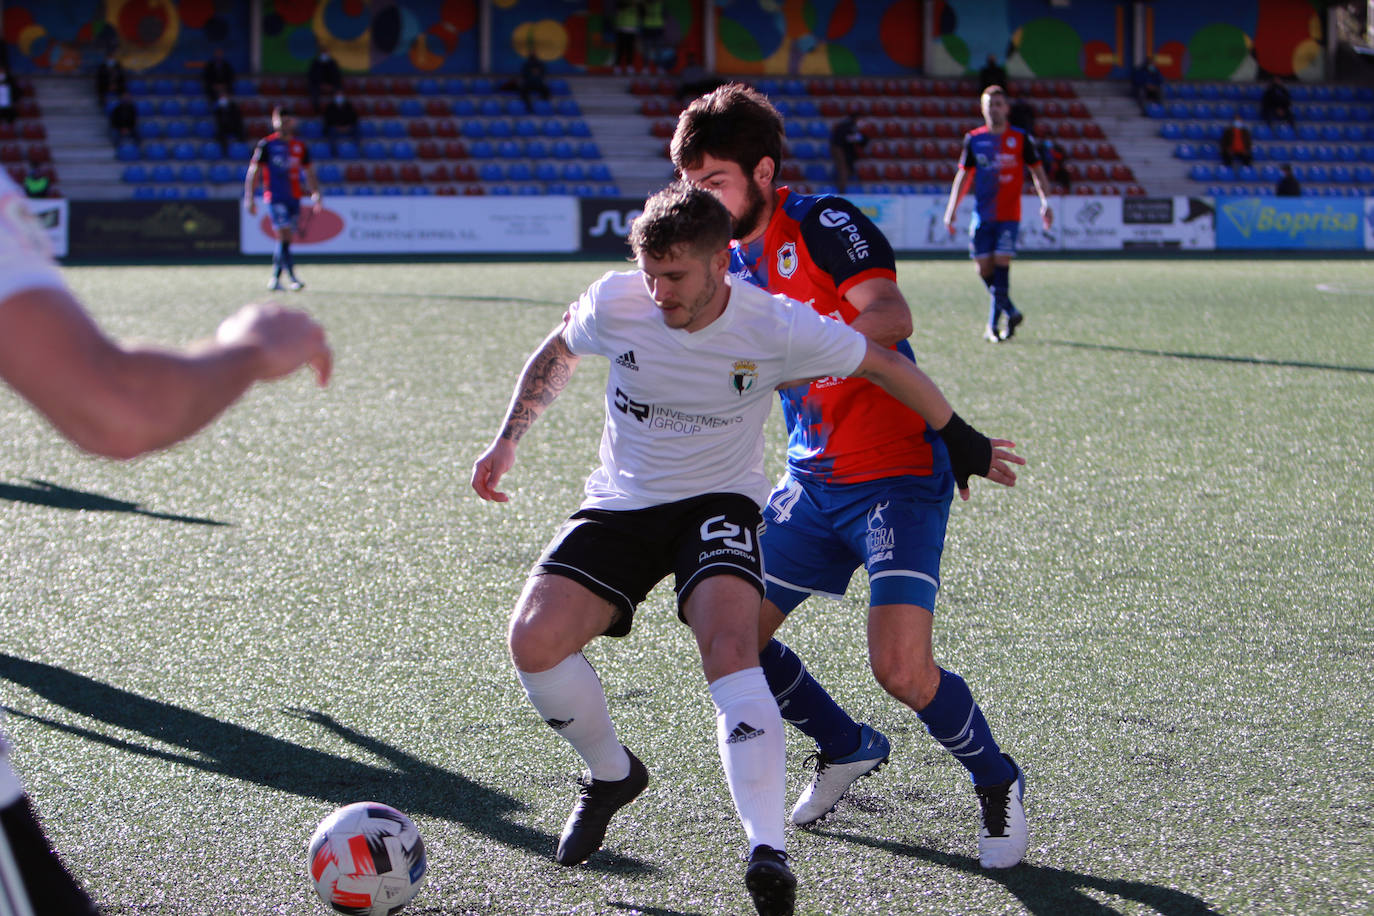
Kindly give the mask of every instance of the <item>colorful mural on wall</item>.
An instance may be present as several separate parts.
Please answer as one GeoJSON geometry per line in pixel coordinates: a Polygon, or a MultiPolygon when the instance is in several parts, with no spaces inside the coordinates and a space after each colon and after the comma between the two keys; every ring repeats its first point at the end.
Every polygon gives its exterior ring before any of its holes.
{"type": "MultiPolygon", "coordinates": [[[[613,65],[615,41],[611,14],[616,0],[591,0],[585,3],[566,0],[494,0],[492,11],[492,69],[498,73],[514,73],[531,50],[544,61],[550,73],[605,72],[613,65]]],[[[667,0],[664,4],[664,33],[660,42],[657,65],[666,72],[680,70],[690,56],[700,63],[704,57],[702,38],[703,0],[667,0]]],[[[653,52],[641,45],[640,66],[648,66],[644,56],[653,52]]]]}
{"type": "Polygon", "coordinates": [[[133,71],[181,74],[199,70],[215,46],[223,46],[231,63],[241,72],[248,68],[249,25],[247,5],[229,0],[32,0],[22,3],[4,3],[3,36],[10,49],[11,68],[20,73],[44,72],[67,73],[87,71],[112,47],[126,68],[133,71]]]}
{"type": "Polygon", "coordinates": [[[263,0],[262,70],[271,73],[303,73],[321,48],[327,49],[345,72],[378,74],[471,73],[478,71],[477,3],[470,0],[263,0]]]}
{"type": "Polygon", "coordinates": [[[918,72],[922,64],[921,0],[883,0],[859,3],[854,0],[716,0],[716,70],[728,74],[851,75],[897,75],[918,72]]]}
{"type": "MultiPolygon", "coordinates": [[[[1134,4],[1126,1],[1075,3],[1050,10],[1044,0],[933,0],[934,50],[925,68],[931,75],[956,76],[976,74],[992,53],[1012,77],[1075,78],[1127,78],[1135,35],[1134,4]]],[[[1143,5],[1143,43],[1167,79],[1216,80],[1252,80],[1266,74],[1317,81],[1325,76],[1321,19],[1312,0],[1212,0],[1204,5],[1186,0],[1161,0],[1143,5]]]]}

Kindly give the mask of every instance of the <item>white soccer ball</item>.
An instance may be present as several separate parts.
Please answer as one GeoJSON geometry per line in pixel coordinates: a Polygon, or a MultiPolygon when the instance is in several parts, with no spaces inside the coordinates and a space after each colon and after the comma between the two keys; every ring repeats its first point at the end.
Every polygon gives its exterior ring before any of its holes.
{"type": "Polygon", "coordinates": [[[428,867],[424,847],[416,825],[405,814],[389,806],[374,802],[359,802],[339,808],[324,819],[315,830],[308,847],[307,870],[317,892],[323,901],[335,911],[352,916],[386,916],[397,912],[414,897],[424,882],[428,867]]]}

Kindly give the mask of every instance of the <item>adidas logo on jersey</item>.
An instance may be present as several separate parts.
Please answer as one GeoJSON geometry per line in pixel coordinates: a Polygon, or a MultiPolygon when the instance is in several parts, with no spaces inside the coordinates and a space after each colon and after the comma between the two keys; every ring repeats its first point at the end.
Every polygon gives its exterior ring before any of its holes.
{"type": "Polygon", "coordinates": [[[740,743],[763,735],[764,731],[760,729],[755,729],[746,722],[741,721],[734,729],[726,740],[726,744],[731,744],[740,743]]]}
{"type": "Polygon", "coordinates": [[[639,367],[636,363],[633,350],[629,350],[617,357],[615,363],[620,366],[633,371],[639,371],[639,367]]]}

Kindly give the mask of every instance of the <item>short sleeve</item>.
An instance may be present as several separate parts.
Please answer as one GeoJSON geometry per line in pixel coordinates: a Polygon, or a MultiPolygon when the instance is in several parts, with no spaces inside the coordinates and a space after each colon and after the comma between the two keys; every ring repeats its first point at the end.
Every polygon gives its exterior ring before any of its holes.
{"type": "Polygon", "coordinates": [[[787,378],[848,377],[859,367],[867,351],[867,339],[861,334],[839,321],[821,315],[809,306],[789,299],[784,299],[791,314],[790,343],[786,373],[787,378]]]}
{"type": "Polygon", "coordinates": [[[599,352],[599,336],[597,326],[597,304],[598,294],[604,289],[608,274],[589,287],[578,299],[571,303],[565,316],[565,323],[561,335],[564,342],[574,354],[585,355],[599,352]]]}

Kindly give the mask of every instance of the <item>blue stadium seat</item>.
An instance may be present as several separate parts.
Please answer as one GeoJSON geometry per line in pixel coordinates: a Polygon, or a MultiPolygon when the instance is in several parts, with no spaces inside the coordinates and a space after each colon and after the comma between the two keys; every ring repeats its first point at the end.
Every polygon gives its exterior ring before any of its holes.
{"type": "Polygon", "coordinates": [[[793,145],[792,150],[792,154],[796,159],[803,160],[807,160],[817,158],[816,146],[807,140],[793,145]]]}
{"type": "Polygon", "coordinates": [[[230,183],[236,181],[236,176],[234,170],[228,164],[222,163],[216,163],[209,168],[208,177],[212,183],[221,184],[230,183]]]}
{"type": "Polygon", "coordinates": [[[498,119],[488,122],[487,126],[488,136],[494,139],[505,139],[509,138],[513,135],[513,131],[510,122],[504,119],[498,119]]]}
{"type": "Polygon", "coordinates": [[[492,159],[495,155],[495,150],[493,146],[489,141],[483,140],[477,140],[469,146],[469,155],[475,159],[492,159]]]}
{"type": "Polygon", "coordinates": [[[135,103],[135,107],[140,120],[155,116],[157,112],[157,104],[148,98],[140,98],[135,103]]]}
{"type": "Polygon", "coordinates": [[[1200,98],[1204,100],[1213,101],[1221,97],[1221,92],[1217,84],[1207,83],[1198,87],[1198,94],[1200,98]]]}
{"type": "Polygon", "coordinates": [[[526,109],[522,100],[518,98],[513,98],[505,102],[504,107],[505,114],[513,117],[522,115],[526,113],[526,109]]]}
{"type": "Polygon", "coordinates": [[[121,179],[124,183],[137,185],[147,182],[149,177],[147,169],[140,164],[132,164],[125,167],[121,175],[121,179]]]}
{"type": "Polygon", "coordinates": [[[328,142],[321,140],[317,140],[307,144],[307,149],[312,161],[319,162],[334,158],[332,150],[328,142]]]}
{"type": "Polygon", "coordinates": [[[1274,135],[1272,130],[1269,125],[1261,123],[1253,126],[1252,131],[1252,139],[1256,141],[1268,141],[1273,139],[1274,135]]]}
{"type": "Polygon", "coordinates": [[[827,164],[822,162],[809,162],[804,167],[804,176],[807,181],[818,182],[829,181],[831,176],[827,164]]]}
{"type": "Polygon", "coordinates": [[[1353,180],[1358,183],[1364,185],[1374,184],[1374,168],[1364,165],[1360,165],[1353,168],[1353,180]]]}
{"type": "Polygon", "coordinates": [[[614,183],[604,183],[598,187],[597,191],[601,196],[612,197],[616,197],[620,196],[620,189],[618,185],[614,183]]]}
{"type": "Polygon", "coordinates": [[[460,96],[467,94],[468,90],[468,86],[463,79],[456,77],[447,77],[442,80],[441,89],[443,95],[460,96]]]}
{"type": "Polygon", "coordinates": [[[477,140],[487,136],[486,122],[478,119],[469,119],[463,121],[460,125],[460,132],[462,136],[472,140],[477,140]]]}
{"type": "Polygon", "coordinates": [[[1347,184],[1354,180],[1353,172],[1348,166],[1342,165],[1335,165],[1330,167],[1329,176],[1330,181],[1342,184],[1347,184]]]}
{"type": "Polygon", "coordinates": [[[563,117],[581,117],[581,112],[580,107],[574,99],[570,98],[563,98],[558,100],[555,106],[555,110],[558,116],[563,117]]]}
{"type": "Polygon", "coordinates": [[[179,90],[178,85],[170,79],[162,78],[154,80],[150,88],[152,94],[163,96],[169,96],[177,94],[179,90]]]}
{"type": "Polygon", "coordinates": [[[538,185],[530,184],[521,184],[516,186],[515,192],[517,196],[539,196],[543,194],[542,190],[538,185]]]}
{"type": "Polygon", "coordinates": [[[1146,108],[1146,115],[1153,119],[1160,119],[1166,117],[1174,117],[1166,106],[1160,103],[1150,103],[1146,108]]]}
{"type": "Polygon", "coordinates": [[[126,87],[130,94],[136,97],[146,95],[150,93],[150,87],[146,79],[135,78],[127,80],[126,87]]]}
{"type": "Polygon", "coordinates": [[[192,132],[190,124],[182,120],[172,120],[165,123],[164,136],[170,140],[181,140],[189,138],[192,132]]]}
{"type": "Polygon", "coordinates": [[[370,184],[361,184],[353,186],[351,193],[354,196],[375,196],[377,193],[376,189],[370,184]]]}
{"type": "Polygon", "coordinates": [[[549,151],[547,145],[543,140],[528,140],[524,146],[524,152],[526,157],[533,160],[541,160],[549,157],[549,151]]]}
{"type": "Polygon", "coordinates": [[[360,156],[360,151],[357,144],[348,140],[338,142],[336,154],[336,158],[343,160],[357,160],[360,156]]]}
{"type": "Polygon", "coordinates": [[[556,111],[554,104],[550,101],[545,100],[541,98],[532,99],[532,109],[529,113],[535,116],[546,117],[554,115],[556,111]]]}
{"type": "Polygon", "coordinates": [[[495,152],[497,157],[503,159],[517,159],[523,157],[523,150],[520,144],[513,140],[504,140],[497,144],[495,152]]]}
{"type": "Polygon", "coordinates": [[[589,164],[587,172],[587,177],[591,180],[601,182],[608,182],[612,180],[612,175],[608,166],[604,162],[599,161],[589,164]]]}
{"type": "Polygon", "coordinates": [[[478,96],[490,95],[494,90],[494,86],[492,82],[489,78],[480,76],[472,79],[469,84],[469,90],[471,94],[478,96]]]}
{"type": "Polygon", "coordinates": [[[422,117],[425,113],[423,102],[416,98],[406,98],[401,100],[398,107],[399,114],[403,117],[410,118],[422,117]]]}
{"type": "Polygon", "coordinates": [[[485,182],[498,182],[503,180],[505,176],[505,171],[499,163],[495,162],[487,162],[482,164],[478,171],[480,179],[485,182]]]}
{"type": "Polygon", "coordinates": [[[314,119],[298,119],[297,124],[297,133],[300,138],[307,141],[321,139],[324,135],[322,122],[314,119]]]}
{"type": "Polygon", "coordinates": [[[1175,122],[1165,122],[1160,129],[1160,134],[1161,138],[1169,140],[1176,140],[1181,139],[1183,132],[1179,124],[1175,122]]]}
{"type": "Polygon", "coordinates": [[[329,162],[319,166],[317,173],[319,179],[321,183],[338,183],[343,181],[343,174],[341,168],[335,163],[329,162]]]}
{"type": "Polygon", "coordinates": [[[584,183],[580,183],[574,185],[571,189],[572,194],[579,197],[592,197],[597,196],[598,192],[594,185],[584,183]]]}
{"type": "Polygon", "coordinates": [[[804,98],[794,103],[795,110],[797,115],[803,118],[815,118],[820,117],[820,112],[816,103],[809,98],[804,98]]]}
{"type": "Polygon", "coordinates": [[[1252,182],[1258,180],[1259,174],[1253,165],[1241,165],[1234,170],[1234,174],[1235,180],[1241,181],[1252,182]]]}
{"type": "Polygon", "coordinates": [[[190,115],[196,117],[209,117],[211,113],[209,102],[203,97],[197,96],[186,102],[186,112],[190,115]]]}
{"type": "Polygon", "coordinates": [[[161,184],[170,183],[176,181],[176,172],[171,165],[163,163],[154,166],[149,173],[149,181],[156,184],[161,184]]]}
{"type": "Polygon", "coordinates": [[[451,109],[453,114],[458,117],[472,117],[476,115],[478,111],[477,105],[470,98],[462,97],[454,101],[451,109]]]}
{"type": "Polygon", "coordinates": [[[1188,140],[1195,141],[1201,141],[1208,138],[1208,126],[1195,121],[1185,123],[1183,130],[1183,134],[1188,140]]]}
{"type": "Polygon", "coordinates": [[[801,121],[796,119],[790,119],[786,121],[785,130],[786,137],[790,139],[801,139],[807,137],[805,124],[801,121]]]}
{"type": "MultiPolygon", "coordinates": [[[[778,80],[766,77],[753,82],[758,92],[770,97],[776,96],[780,94],[780,85],[778,80]]],[[[774,101],[775,107],[778,102],[774,101]]]]}
{"type": "Polygon", "coordinates": [[[139,132],[142,140],[147,141],[164,138],[166,132],[166,128],[162,121],[151,120],[146,121],[141,121],[139,125],[139,132]]]}
{"type": "Polygon", "coordinates": [[[405,193],[409,196],[431,196],[435,192],[429,187],[423,184],[411,185],[405,189],[405,193]]]}
{"type": "Polygon", "coordinates": [[[163,100],[157,105],[158,112],[161,116],[169,118],[176,118],[185,115],[185,109],[183,104],[179,99],[173,98],[168,98],[163,100]]]}
{"type": "Polygon", "coordinates": [[[489,193],[495,196],[511,196],[513,193],[512,189],[506,185],[497,185],[490,188],[489,193]]]}
{"type": "Polygon", "coordinates": [[[565,196],[569,194],[569,188],[564,182],[553,182],[546,185],[546,193],[552,195],[565,196]]]}
{"type": "Polygon", "coordinates": [[[188,142],[183,142],[172,146],[171,153],[173,159],[184,162],[193,160],[198,158],[198,150],[196,146],[188,142]]]}
{"type": "Polygon", "coordinates": [[[552,162],[544,161],[536,163],[534,177],[538,180],[544,182],[553,182],[558,180],[559,176],[558,169],[552,162]]]}
{"type": "Polygon", "coordinates": [[[365,142],[362,146],[361,151],[362,157],[369,160],[381,160],[389,158],[389,151],[386,145],[380,141],[373,140],[365,142]]]}
{"type": "Polygon", "coordinates": [[[1289,152],[1291,157],[1294,161],[1301,162],[1309,161],[1314,158],[1311,147],[1304,145],[1298,145],[1290,148],[1289,152]]]}
{"type": "Polygon", "coordinates": [[[1337,156],[1335,147],[1329,144],[1317,144],[1313,149],[1313,156],[1317,161],[1324,162],[1332,162],[1336,160],[1337,156]]]}
{"type": "Polygon", "coordinates": [[[202,140],[210,139],[214,139],[216,135],[216,131],[214,123],[208,120],[203,119],[196,122],[193,127],[192,132],[195,137],[202,140]]]}
{"type": "Polygon", "coordinates": [[[167,147],[162,142],[151,142],[144,145],[142,149],[142,159],[153,162],[164,161],[168,158],[169,154],[167,147]]]}
{"type": "Polygon", "coordinates": [[[533,171],[527,162],[521,161],[517,161],[510,164],[507,173],[507,177],[512,181],[527,182],[533,180],[533,171]]]}
{"type": "Polygon", "coordinates": [[[132,197],[136,200],[147,200],[156,199],[157,193],[156,189],[150,184],[143,184],[134,187],[132,197]]]}
{"type": "Polygon", "coordinates": [[[391,148],[391,158],[403,161],[413,161],[416,157],[415,149],[409,141],[402,140],[393,144],[391,148]]]}
{"type": "Polygon", "coordinates": [[[1330,180],[1328,167],[1320,164],[1314,164],[1307,167],[1307,180],[1318,183],[1330,180]]]}
{"type": "Polygon", "coordinates": [[[552,119],[546,119],[540,123],[540,131],[545,137],[556,138],[564,136],[566,131],[562,122],[552,119]]]}
{"type": "Polygon", "coordinates": [[[362,140],[367,140],[378,139],[381,135],[381,131],[376,121],[372,120],[362,120],[358,125],[358,129],[359,135],[362,140]]]}
{"type": "Polygon", "coordinates": [[[570,137],[582,139],[590,138],[592,135],[589,125],[584,121],[579,118],[568,122],[567,127],[567,132],[570,137]]]}
{"type": "Polygon", "coordinates": [[[184,190],[184,197],[188,199],[195,199],[200,200],[207,199],[209,195],[207,189],[202,185],[196,185],[188,187],[184,190]]]}
{"type": "Polygon", "coordinates": [[[601,159],[601,153],[596,143],[591,141],[585,141],[578,147],[578,155],[584,159],[601,159]]]}
{"type": "Polygon", "coordinates": [[[586,176],[585,167],[580,163],[575,161],[565,162],[562,168],[561,177],[565,180],[571,182],[576,182],[584,180],[586,176]]]}
{"type": "Polygon", "coordinates": [[[551,149],[553,157],[559,159],[571,159],[576,157],[576,151],[572,144],[567,141],[561,140],[554,143],[551,149]]]}
{"type": "Polygon", "coordinates": [[[381,122],[380,126],[381,134],[385,138],[394,140],[404,138],[407,134],[405,126],[400,120],[394,119],[388,119],[381,122]]]}
{"type": "Polygon", "coordinates": [[[1177,158],[1187,161],[1197,158],[1197,151],[1191,144],[1185,143],[1175,145],[1174,154],[1177,158]]]}
{"type": "Polygon", "coordinates": [[[244,77],[238,77],[234,83],[232,89],[234,95],[240,97],[251,97],[257,94],[257,89],[256,85],[252,79],[244,77]]]}
{"type": "Polygon", "coordinates": [[[539,130],[537,123],[533,120],[529,118],[517,118],[514,123],[514,136],[526,139],[538,136],[539,130]]]}
{"type": "Polygon", "coordinates": [[[439,94],[440,90],[440,83],[434,78],[425,77],[416,81],[415,88],[416,92],[420,95],[427,96],[433,96],[439,94]]]}
{"type": "Polygon", "coordinates": [[[559,97],[566,97],[572,95],[572,90],[570,84],[566,79],[559,77],[554,77],[547,82],[552,95],[559,97]]]}
{"type": "Polygon", "coordinates": [[[1189,170],[1188,175],[1190,179],[1197,181],[1210,181],[1216,179],[1215,168],[1207,163],[1195,163],[1189,170]]]}
{"type": "Polygon", "coordinates": [[[184,183],[191,184],[200,184],[204,182],[205,178],[204,171],[200,165],[195,163],[188,163],[181,166],[178,172],[178,180],[184,183]]]}
{"type": "Polygon", "coordinates": [[[494,97],[488,96],[480,102],[478,110],[482,116],[491,118],[500,117],[504,114],[504,107],[501,100],[494,97]]]}
{"type": "Polygon", "coordinates": [[[224,152],[221,147],[217,142],[211,141],[204,141],[198,147],[198,155],[200,159],[206,160],[212,162],[219,160],[224,152]]]}

